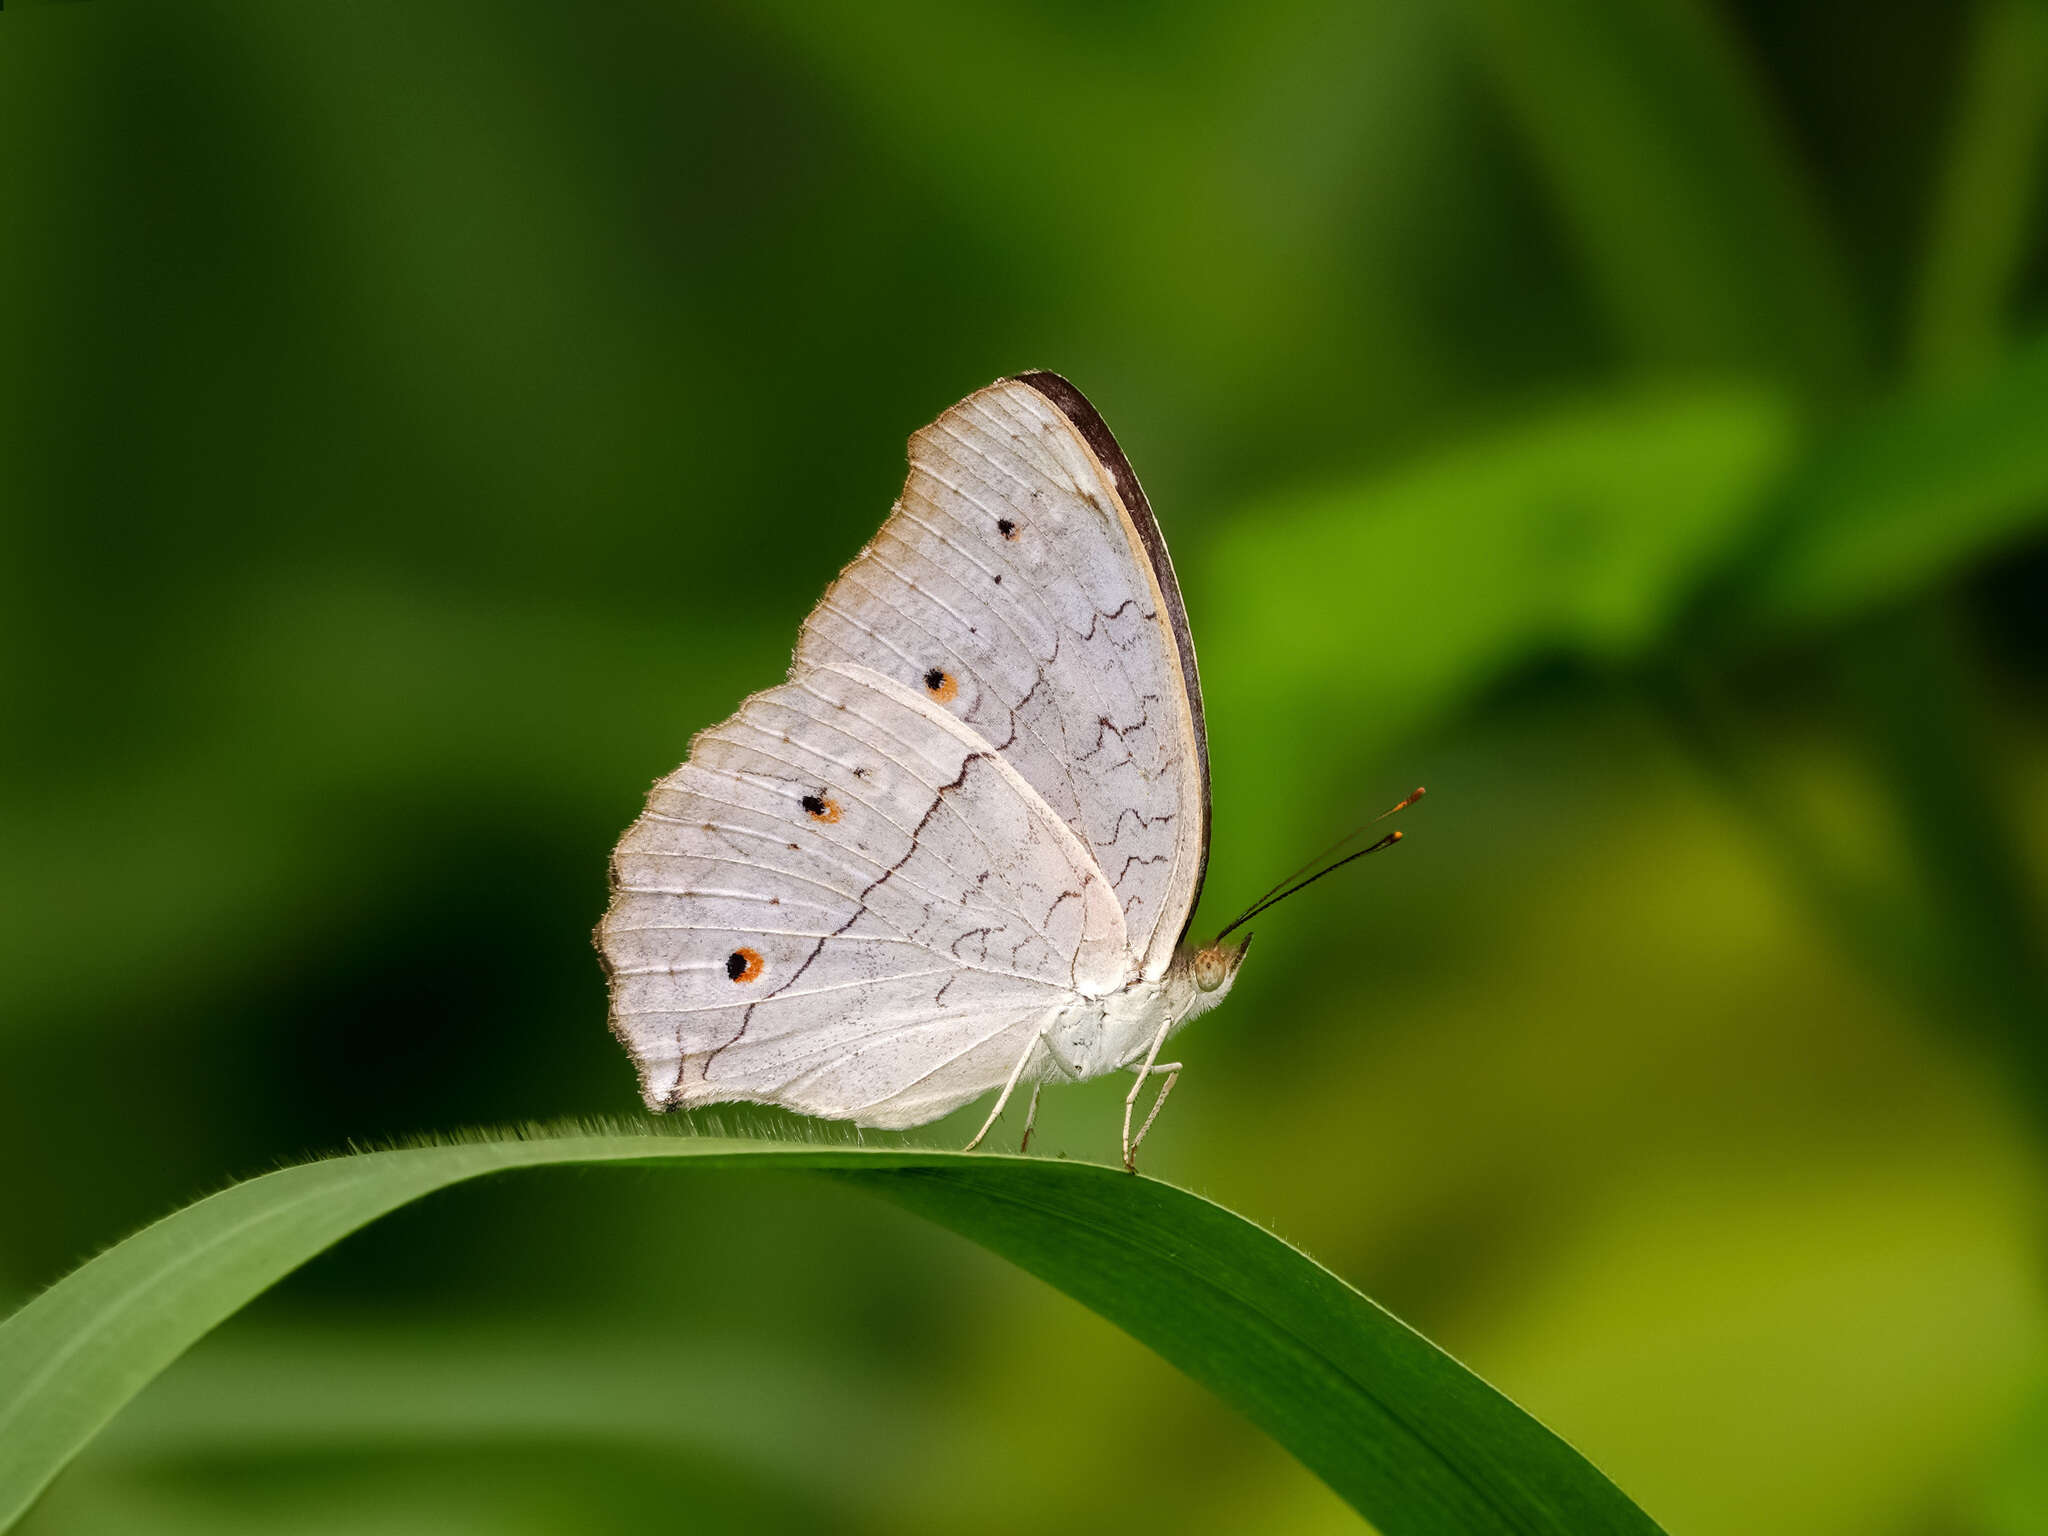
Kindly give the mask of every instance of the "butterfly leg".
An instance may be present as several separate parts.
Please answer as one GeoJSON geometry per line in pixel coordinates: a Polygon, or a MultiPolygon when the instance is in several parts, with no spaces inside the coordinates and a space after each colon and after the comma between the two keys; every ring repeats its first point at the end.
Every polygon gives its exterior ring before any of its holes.
{"type": "MultiPolygon", "coordinates": [[[[1143,1065],[1136,1070],[1136,1078],[1125,1103],[1122,1136],[1123,1159],[1127,1171],[1135,1172],[1136,1144],[1132,1140],[1131,1124],[1135,1105],[1149,1076],[1154,1072],[1156,1060],[1171,1026],[1171,1020],[1161,1026],[1151,1041],[1143,1065]]],[[[1156,1104],[1152,1113],[1156,1116],[1157,1110],[1156,1104]]],[[[1148,1117],[1146,1128],[1151,1124],[1148,1117]]]]}
{"type": "MultiPolygon", "coordinates": [[[[1030,1062],[1043,1038],[1039,1035],[1029,1042],[1006,1081],[987,1120],[963,1150],[972,1151],[981,1143],[1002,1113],[1026,1066],[1030,1062]]],[[[1031,1112],[1035,1115],[1036,1097],[1034,1092],[1031,1112]]]]}
{"type": "Polygon", "coordinates": [[[1035,1084],[1027,1112],[1027,1117],[1018,1149],[1020,1155],[1028,1151],[1040,1097],[1044,1084],[1042,1080],[1035,1084]]]}
{"type": "Polygon", "coordinates": [[[1127,1166],[1129,1171],[1135,1172],[1135,1161],[1137,1152],[1177,1080],[1182,1063],[1161,1063],[1151,1070],[1155,1073],[1163,1072],[1167,1074],[1166,1080],[1143,1123],[1130,1144],[1127,1166]]]}

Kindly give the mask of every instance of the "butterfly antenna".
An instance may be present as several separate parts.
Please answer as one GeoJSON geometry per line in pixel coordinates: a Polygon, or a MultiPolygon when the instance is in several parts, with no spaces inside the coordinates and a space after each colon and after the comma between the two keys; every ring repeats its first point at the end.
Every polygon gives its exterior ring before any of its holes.
{"type": "Polygon", "coordinates": [[[1426,787],[1419,787],[1396,804],[1338,838],[1268,889],[1216,936],[1219,940],[1258,914],[1354,860],[1382,850],[1401,840],[1402,834],[1397,831],[1383,837],[1370,846],[1337,860],[1305,879],[1300,878],[1320,862],[1368,831],[1371,827],[1413,804],[1427,794],[1426,787]]]}
{"type": "Polygon", "coordinates": [[[1258,908],[1283,887],[1288,885],[1323,860],[1369,830],[1376,823],[1384,820],[1422,798],[1426,793],[1426,788],[1420,787],[1390,808],[1347,832],[1313,855],[1295,870],[1276,882],[1251,903],[1245,914],[1234,920],[1228,927],[1234,928],[1249,915],[1252,908],[1258,908]]]}
{"type": "Polygon", "coordinates": [[[1403,833],[1395,830],[1366,848],[1353,853],[1274,895],[1265,898],[1221,931],[1217,937],[1219,941],[1247,921],[1349,863],[1392,846],[1402,840],[1403,833]]]}

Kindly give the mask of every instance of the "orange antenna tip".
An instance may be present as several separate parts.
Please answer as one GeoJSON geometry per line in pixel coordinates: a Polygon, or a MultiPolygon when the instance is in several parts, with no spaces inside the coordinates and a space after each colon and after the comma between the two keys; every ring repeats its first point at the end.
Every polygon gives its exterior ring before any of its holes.
{"type": "Polygon", "coordinates": [[[1375,818],[1375,821],[1385,819],[1408,807],[1423,797],[1427,792],[1425,787],[1419,787],[1411,793],[1375,818]]]}

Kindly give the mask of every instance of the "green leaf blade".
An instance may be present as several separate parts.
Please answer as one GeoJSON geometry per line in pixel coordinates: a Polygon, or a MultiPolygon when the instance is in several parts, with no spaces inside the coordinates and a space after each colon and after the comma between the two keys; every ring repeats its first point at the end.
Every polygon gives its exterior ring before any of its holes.
{"type": "Polygon", "coordinates": [[[70,1459],[143,1387],[191,1345],[267,1287],[366,1222],[438,1189],[513,1168],[618,1163],[715,1168],[810,1168],[867,1189],[987,1246],[1116,1322],[1269,1431],[1390,1536],[1459,1532],[1654,1534],[1658,1528],[1583,1457],[1485,1383],[1327,1271],[1252,1223],[1175,1187],[1090,1164],[929,1151],[729,1140],[642,1132],[538,1134],[361,1154],[279,1170],[199,1201],[103,1253],[0,1324],[0,1528],[13,1524],[70,1459]]]}
{"type": "Polygon", "coordinates": [[[1165,1184],[1120,1178],[1083,1164],[1091,1176],[1068,1190],[1058,1213],[1046,1212],[1036,1166],[1019,1163],[1002,1168],[922,1171],[910,1178],[872,1181],[877,1193],[998,1252],[1094,1309],[1246,1413],[1386,1532],[1579,1531],[1656,1528],[1628,1505],[1639,1526],[1613,1524],[1624,1501],[1605,1477],[1568,1474],[1545,1453],[1557,1437],[1421,1336],[1287,1245],[1237,1215],[1165,1184]],[[1154,1262],[1134,1274],[1121,1258],[1136,1251],[1154,1262]]]}

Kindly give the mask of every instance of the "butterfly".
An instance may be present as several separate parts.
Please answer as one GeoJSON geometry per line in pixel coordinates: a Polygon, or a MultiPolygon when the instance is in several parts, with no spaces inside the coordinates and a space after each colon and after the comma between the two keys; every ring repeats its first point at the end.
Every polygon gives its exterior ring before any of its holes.
{"type": "Polygon", "coordinates": [[[1099,412],[1060,375],[1031,371],[974,392],[910,439],[908,480],[886,523],[830,587],[803,626],[788,677],[693,739],[686,763],[657,784],[612,856],[612,901],[596,935],[611,984],[611,1027],[637,1065],[644,1101],[658,1111],[740,1099],[880,1128],[915,1127],[1000,1089],[976,1146],[1023,1083],[1032,1087],[1022,1144],[1027,1147],[1043,1084],[1133,1071],[1121,1135],[1127,1169],[1182,1068],[1158,1059],[1169,1035],[1229,993],[1250,941],[1186,942],[1207,862],[1210,822],[1209,756],[1194,647],[1173,565],[1143,490],[1099,412]],[[1133,1113],[1148,1080],[1165,1078],[1135,1134],[1133,1113]]]}

